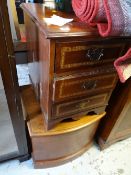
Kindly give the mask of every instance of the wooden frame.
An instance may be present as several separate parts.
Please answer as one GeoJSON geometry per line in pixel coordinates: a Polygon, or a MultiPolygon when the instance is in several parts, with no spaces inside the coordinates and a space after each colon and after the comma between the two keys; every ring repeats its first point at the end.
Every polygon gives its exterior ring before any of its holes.
{"type": "Polygon", "coordinates": [[[27,142],[26,138],[25,125],[23,117],[21,102],[19,90],[18,82],[17,78],[15,61],[13,45],[10,28],[8,12],[7,5],[7,1],[5,0],[1,0],[0,3],[0,40],[2,44],[1,43],[0,50],[0,69],[4,86],[6,96],[10,114],[13,126],[16,139],[18,147],[19,153],[20,154],[14,155],[11,157],[6,157],[7,160],[7,158],[20,157],[28,157],[28,153],[27,142]]]}

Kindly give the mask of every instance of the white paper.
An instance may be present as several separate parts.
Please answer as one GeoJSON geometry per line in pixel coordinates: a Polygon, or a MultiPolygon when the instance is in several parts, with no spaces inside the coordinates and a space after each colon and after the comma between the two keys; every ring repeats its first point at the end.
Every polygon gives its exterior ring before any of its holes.
{"type": "Polygon", "coordinates": [[[44,20],[48,25],[53,24],[53,25],[62,26],[74,20],[72,19],[64,18],[56,15],[52,15],[51,18],[44,18],[44,20]]]}

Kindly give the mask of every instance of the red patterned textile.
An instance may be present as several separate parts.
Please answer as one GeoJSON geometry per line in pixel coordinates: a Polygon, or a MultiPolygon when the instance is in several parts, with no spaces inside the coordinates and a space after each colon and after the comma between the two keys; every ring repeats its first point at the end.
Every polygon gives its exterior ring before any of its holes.
{"type": "MultiPolygon", "coordinates": [[[[72,0],[72,6],[75,13],[80,19],[82,21],[92,26],[97,26],[99,32],[101,36],[105,37],[110,36],[131,36],[131,0],[72,0]]],[[[131,48],[130,48],[126,55],[117,59],[114,64],[115,67],[117,71],[121,82],[125,82],[131,75],[131,48]]]]}
{"type": "Polygon", "coordinates": [[[75,13],[80,19],[88,24],[93,26],[97,26],[99,31],[100,35],[105,37],[108,36],[112,36],[131,35],[131,0],[72,0],[72,6],[75,13]]]}

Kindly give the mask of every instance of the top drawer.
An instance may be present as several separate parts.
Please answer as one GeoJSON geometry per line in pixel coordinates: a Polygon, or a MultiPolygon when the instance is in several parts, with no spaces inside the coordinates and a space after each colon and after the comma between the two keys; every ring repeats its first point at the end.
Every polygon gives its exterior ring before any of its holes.
{"type": "Polygon", "coordinates": [[[56,54],[55,67],[55,71],[56,73],[60,73],[70,71],[80,70],[93,68],[96,67],[103,65],[103,66],[108,63],[109,64],[113,63],[114,60],[119,57],[124,47],[124,45],[120,44],[105,44],[105,45],[100,43],[94,44],[87,42],[83,41],[85,42],[71,42],[66,43],[60,42],[62,43],[56,43],[56,54]]]}
{"type": "Polygon", "coordinates": [[[53,90],[53,101],[56,102],[68,100],[76,98],[82,98],[85,96],[90,96],[98,94],[102,94],[106,92],[108,92],[113,89],[116,84],[117,80],[118,79],[116,74],[109,74],[93,76],[89,77],[85,74],[86,75],[75,76],[77,75],[72,76],[68,76],[54,79],[53,90]]]}

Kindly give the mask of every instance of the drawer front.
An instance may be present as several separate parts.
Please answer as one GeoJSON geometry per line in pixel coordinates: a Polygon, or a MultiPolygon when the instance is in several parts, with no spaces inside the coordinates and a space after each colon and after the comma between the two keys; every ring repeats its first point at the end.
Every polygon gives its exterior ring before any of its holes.
{"type": "Polygon", "coordinates": [[[73,71],[77,70],[90,68],[95,66],[97,67],[103,65],[103,66],[108,64],[106,63],[113,63],[114,60],[120,56],[122,51],[124,47],[124,45],[120,44],[106,44],[104,45],[100,44],[96,45],[90,44],[87,42],[74,42],[70,43],[57,43],[56,46],[56,54],[55,67],[55,71],[56,73],[60,73],[69,71],[73,71]]]}
{"type": "Polygon", "coordinates": [[[64,78],[59,79],[55,79],[54,81],[53,88],[53,101],[58,101],[67,100],[73,98],[84,96],[90,96],[95,94],[93,93],[103,93],[105,90],[107,93],[107,90],[111,89],[115,86],[117,79],[117,75],[115,74],[107,74],[109,75],[90,77],[90,78],[86,76],[72,77],[68,76],[64,78]]]}
{"type": "Polygon", "coordinates": [[[71,102],[62,103],[53,105],[52,112],[52,117],[53,119],[62,117],[63,116],[69,115],[77,113],[91,109],[98,107],[104,106],[107,105],[109,96],[110,96],[110,93],[106,93],[104,94],[98,95],[87,98],[81,99],[83,100],[78,100],[71,102]]]}

